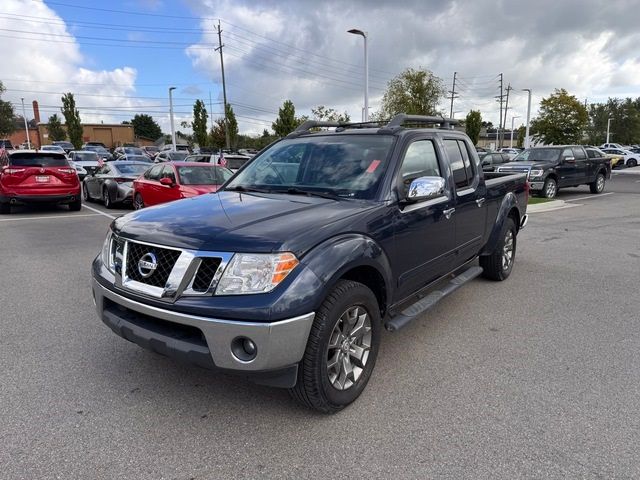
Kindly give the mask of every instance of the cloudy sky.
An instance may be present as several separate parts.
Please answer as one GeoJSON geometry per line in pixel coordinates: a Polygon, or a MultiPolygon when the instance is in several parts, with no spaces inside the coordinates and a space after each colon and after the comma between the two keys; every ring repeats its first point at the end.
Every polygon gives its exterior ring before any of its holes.
{"type": "MultiPolygon", "coordinates": [[[[221,23],[228,100],[234,107],[243,133],[257,133],[269,128],[285,98],[293,101],[300,116],[320,104],[347,111],[355,121],[360,118],[363,104],[363,38],[346,33],[353,27],[369,32],[370,110],[376,111],[388,80],[408,67],[427,68],[443,79],[450,90],[454,71],[459,78],[454,109],[456,118],[463,117],[471,109],[480,109],[485,119],[497,123],[499,112],[495,97],[499,92],[498,74],[503,73],[504,86],[512,85],[508,120],[517,115],[515,126],[524,121],[526,113],[526,87],[533,90],[532,116],[540,99],[560,87],[588,102],[604,101],[608,96],[640,97],[640,34],[636,0],[445,1],[441,0],[352,1],[262,0],[112,0],[80,1],[3,0],[0,6],[0,79],[8,90],[2,97],[15,103],[19,114],[23,97],[31,119],[31,100],[39,100],[43,119],[59,110],[61,92],[74,91],[83,122],[112,122],[128,120],[136,113],[149,113],[168,131],[168,88],[175,85],[174,100],[177,122],[190,121],[193,102],[201,97],[215,116],[222,111],[220,59],[214,48],[218,44],[217,23],[221,23]]],[[[449,101],[443,101],[442,110],[449,113],[449,101]]]]}

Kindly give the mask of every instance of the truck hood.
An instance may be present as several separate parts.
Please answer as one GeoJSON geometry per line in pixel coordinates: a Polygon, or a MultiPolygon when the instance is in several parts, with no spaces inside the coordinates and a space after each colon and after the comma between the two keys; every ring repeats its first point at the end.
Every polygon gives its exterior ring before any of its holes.
{"type": "Polygon", "coordinates": [[[236,252],[256,252],[291,251],[300,257],[309,249],[331,236],[347,231],[353,232],[357,220],[354,216],[362,215],[376,207],[377,203],[352,200],[335,200],[297,195],[244,193],[223,191],[142,209],[116,219],[113,224],[114,232],[127,238],[157,244],[197,250],[236,252]]]}

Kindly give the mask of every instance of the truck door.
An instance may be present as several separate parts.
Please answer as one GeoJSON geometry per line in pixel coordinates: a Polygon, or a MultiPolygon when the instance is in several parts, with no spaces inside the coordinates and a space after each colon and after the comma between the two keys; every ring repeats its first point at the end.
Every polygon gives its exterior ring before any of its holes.
{"type": "Polygon", "coordinates": [[[480,182],[480,175],[478,166],[475,161],[475,157],[470,153],[467,143],[463,139],[445,138],[443,141],[452,172],[455,189],[455,211],[452,216],[455,218],[456,232],[455,240],[458,252],[457,264],[461,264],[476,255],[481,250],[487,222],[486,191],[484,181],[480,182]]]}
{"type": "Polygon", "coordinates": [[[455,221],[451,216],[454,201],[445,163],[438,157],[435,142],[431,139],[418,137],[406,147],[396,181],[399,202],[394,212],[394,237],[396,278],[398,278],[397,289],[398,298],[404,298],[450,270],[455,254],[455,221]],[[440,197],[414,203],[406,203],[402,200],[406,199],[411,180],[427,176],[443,177],[446,182],[445,193],[440,197]]]}

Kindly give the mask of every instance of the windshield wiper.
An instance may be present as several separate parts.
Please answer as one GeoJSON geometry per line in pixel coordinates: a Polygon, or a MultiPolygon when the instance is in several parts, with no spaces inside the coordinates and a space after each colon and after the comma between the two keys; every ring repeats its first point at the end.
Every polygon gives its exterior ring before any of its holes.
{"type": "Polygon", "coordinates": [[[226,191],[246,192],[251,193],[249,192],[258,193],[274,193],[270,190],[266,189],[262,189],[250,187],[246,187],[241,185],[239,185],[232,187],[223,189],[226,191]]]}
{"type": "Polygon", "coordinates": [[[286,190],[281,193],[285,193],[295,195],[299,195],[314,196],[327,199],[336,200],[340,198],[336,195],[329,192],[323,191],[319,191],[305,190],[293,187],[286,190]]]}

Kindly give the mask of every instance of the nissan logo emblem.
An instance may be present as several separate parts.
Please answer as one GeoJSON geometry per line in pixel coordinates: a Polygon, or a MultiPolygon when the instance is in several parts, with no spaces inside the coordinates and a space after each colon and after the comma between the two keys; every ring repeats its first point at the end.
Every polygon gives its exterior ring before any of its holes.
{"type": "Polygon", "coordinates": [[[143,278],[147,278],[151,276],[157,268],[157,259],[154,253],[148,252],[141,257],[138,262],[138,271],[143,278]]]}

